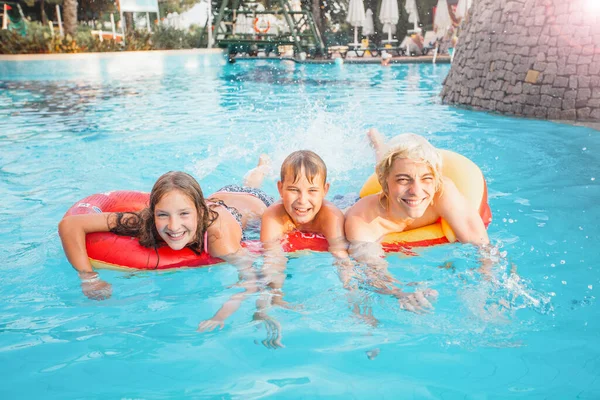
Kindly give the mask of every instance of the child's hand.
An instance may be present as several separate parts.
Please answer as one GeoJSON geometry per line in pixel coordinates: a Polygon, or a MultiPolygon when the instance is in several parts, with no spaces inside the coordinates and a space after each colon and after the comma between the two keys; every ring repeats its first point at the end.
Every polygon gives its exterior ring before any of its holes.
{"type": "Polygon", "coordinates": [[[264,346],[271,349],[284,348],[284,346],[281,341],[282,337],[281,330],[281,326],[279,322],[272,317],[263,312],[255,312],[253,319],[256,320],[263,320],[267,333],[267,338],[261,341],[264,346]]]}
{"type": "Polygon", "coordinates": [[[89,298],[95,300],[102,300],[110,298],[112,292],[112,288],[109,283],[104,281],[99,278],[98,274],[89,274],[92,276],[82,276],[81,285],[82,290],[85,295],[89,298]]]}
{"type": "Polygon", "coordinates": [[[202,321],[199,325],[197,331],[202,332],[213,331],[218,325],[219,329],[223,329],[224,325],[224,321],[219,319],[214,318],[208,320],[202,321]]]}
{"type": "Polygon", "coordinates": [[[413,293],[406,293],[400,292],[395,294],[401,309],[419,314],[427,313],[435,309],[434,308],[430,301],[434,301],[437,300],[438,292],[433,289],[426,289],[422,291],[416,291],[413,293]]]}

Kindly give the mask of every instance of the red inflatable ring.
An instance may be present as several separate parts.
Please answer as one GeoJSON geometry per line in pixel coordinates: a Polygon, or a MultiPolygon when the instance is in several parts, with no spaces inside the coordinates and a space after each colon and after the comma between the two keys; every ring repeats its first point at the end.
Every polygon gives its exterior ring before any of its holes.
{"type": "MultiPolygon", "coordinates": [[[[173,250],[167,246],[161,246],[156,250],[141,246],[136,238],[118,235],[108,232],[86,234],[86,248],[92,265],[96,268],[152,270],[157,269],[167,269],[185,267],[200,267],[219,263],[224,261],[211,256],[207,253],[197,254],[187,247],[181,250],[173,250]]],[[[77,202],[66,212],[65,216],[106,212],[129,212],[141,210],[149,205],[149,194],[135,191],[114,191],[106,193],[91,195],[77,202]]],[[[284,251],[291,252],[303,250],[327,251],[328,244],[325,238],[317,235],[294,232],[287,237],[283,244],[284,251]]],[[[255,241],[242,242],[243,246],[254,252],[260,252],[260,241],[255,241]]]]}

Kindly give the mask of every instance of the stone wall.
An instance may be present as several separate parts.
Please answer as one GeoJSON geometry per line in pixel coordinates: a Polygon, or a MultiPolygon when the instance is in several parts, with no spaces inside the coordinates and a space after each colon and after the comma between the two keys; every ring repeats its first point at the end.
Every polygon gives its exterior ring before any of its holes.
{"type": "Polygon", "coordinates": [[[452,67],[445,81],[441,95],[443,102],[522,116],[558,120],[600,121],[600,0],[474,0],[467,20],[460,35],[452,67]]]}

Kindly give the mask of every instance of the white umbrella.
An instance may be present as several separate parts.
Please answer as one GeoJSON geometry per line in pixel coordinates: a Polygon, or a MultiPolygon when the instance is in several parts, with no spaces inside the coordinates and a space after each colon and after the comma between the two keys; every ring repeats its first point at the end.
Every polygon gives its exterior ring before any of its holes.
{"type": "Polygon", "coordinates": [[[384,32],[387,31],[388,35],[388,41],[392,41],[392,33],[395,26],[398,22],[399,18],[399,12],[397,0],[383,0],[380,11],[379,18],[380,22],[384,25],[384,32]]]}
{"type": "Polygon", "coordinates": [[[354,45],[358,44],[358,35],[357,31],[358,27],[362,26],[365,19],[365,13],[363,0],[350,0],[346,21],[351,24],[354,28],[354,45]]]}
{"type": "Polygon", "coordinates": [[[417,10],[416,0],[406,0],[405,7],[405,9],[408,15],[408,21],[413,23],[414,30],[417,31],[418,27],[419,20],[418,9],[417,10]]]}
{"type": "Polygon", "coordinates": [[[374,26],[373,17],[373,13],[371,9],[367,9],[365,13],[365,19],[363,23],[362,35],[367,36],[374,34],[375,33],[374,26]]]}
{"type": "Polygon", "coordinates": [[[234,28],[234,34],[245,34],[250,33],[248,27],[250,25],[248,22],[249,18],[244,14],[237,14],[236,22],[234,28]]]}
{"type": "Polygon", "coordinates": [[[449,29],[453,26],[451,17],[448,8],[447,0],[438,0],[435,13],[434,24],[434,29],[436,33],[437,38],[443,38],[446,34],[449,29]]]}
{"type": "Polygon", "coordinates": [[[459,0],[457,4],[456,9],[455,15],[457,18],[461,18],[465,17],[472,4],[472,0],[459,0]]]}

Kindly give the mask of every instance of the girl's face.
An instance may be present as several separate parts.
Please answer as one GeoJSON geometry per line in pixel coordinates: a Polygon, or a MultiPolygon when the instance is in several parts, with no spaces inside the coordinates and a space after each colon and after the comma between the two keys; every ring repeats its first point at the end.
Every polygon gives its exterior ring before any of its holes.
{"type": "Polygon", "coordinates": [[[322,207],[323,201],[329,189],[329,184],[325,184],[320,173],[314,177],[312,184],[307,178],[303,168],[297,180],[294,183],[288,173],[283,182],[278,182],[278,189],[281,196],[283,205],[287,213],[297,227],[312,222],[315,218],[322,207]]]}
{"type": "Polygon", "coordinates": [[[190,243],[193,242],[196,236],[198,223],[198,214],[193,201],[186,195],[177,189],[164,194],[155,207],[154,214],[155,226],[158,233],[171,249],[176,250],[180,250],[190,243]]]}

